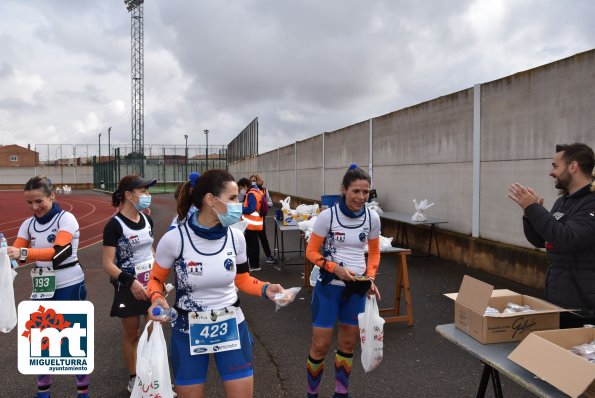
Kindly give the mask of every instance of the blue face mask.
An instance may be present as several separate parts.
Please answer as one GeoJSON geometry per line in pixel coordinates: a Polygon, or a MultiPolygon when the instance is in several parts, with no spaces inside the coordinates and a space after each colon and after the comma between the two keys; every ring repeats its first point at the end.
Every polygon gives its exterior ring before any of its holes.
{"type": "MultiPolygon", "coordinates": [[[[242,214],[242,203],[226,202],[227,209],[227,213],[220,213],[216,211],[213,207],[213,209],[217,214],[217,216],[222,226],[227,227],[236,223],[240,221],[242,214]]],[[[217,197],[217,199],[224,203],[223,201],[217,197]]]]}
{"type": "Polygon", "coordinates": [[[134,206],[138,212],[149,207],[151,203],[151,196],[149,195],[137,195],[133,193],[133,194],[139,198],[139,201],[136,203],[133,202],[134,206]]]}

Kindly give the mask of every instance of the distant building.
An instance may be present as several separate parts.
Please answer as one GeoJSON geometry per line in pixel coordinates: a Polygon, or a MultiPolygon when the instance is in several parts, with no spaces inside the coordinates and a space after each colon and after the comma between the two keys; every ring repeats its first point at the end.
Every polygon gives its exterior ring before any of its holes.
{"type": "Polygon", "coordinates": [[[16,145],[9,145],[1,146],[0,144],[0,167],[34,167],[39,165],[39,153],[30,149],[30,145],[26,148],[16,145]]]}

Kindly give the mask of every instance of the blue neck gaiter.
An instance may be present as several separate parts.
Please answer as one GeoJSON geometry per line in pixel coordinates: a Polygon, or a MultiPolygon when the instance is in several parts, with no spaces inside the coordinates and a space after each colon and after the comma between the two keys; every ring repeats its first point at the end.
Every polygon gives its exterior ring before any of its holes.
{"type": "Polygon", "coordinates": [[[222,226],[220,223],[211,228],[207,228],[199,224],[197,220],[198,212],[195,212],[190,218],[188,224],[194,233],[200,237],[209,240],[217,240],[223,238],[227,233],[227,228],[222,226]]]}
{"type": "Polygon", "coordinates": [[[45,216],[39,217],[35,216],[36,220],[39,224],[45,224],[49,222],[55,215],[60,213],[62,209],[61,208],[58,203],[54,202],[50,211],[44,215],[45,216]]]}
{"type": "Polygon", "coordinates": [[[339,202],[339,208],[344,215],[350,218],[357,218],[363,215],[365,211],[365,205],[362,209],[355,213],[348,208],[346,204],[345,197],[343,194],[339,202]]]}

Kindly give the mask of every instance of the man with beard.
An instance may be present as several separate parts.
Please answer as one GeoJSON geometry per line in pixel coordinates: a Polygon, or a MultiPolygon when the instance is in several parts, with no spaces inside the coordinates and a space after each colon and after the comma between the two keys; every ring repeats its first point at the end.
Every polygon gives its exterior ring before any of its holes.
{"type": "Polygon", "coordinates": [[[524,211],[523,223],[525,236],[530,243],[539,248],[546,248],[549,264],[545,284],[545,296],[548,301],[566,308],[581,309],[575,313],[561,313],[560,328],[582,327],[583,324],[595,323],[595,186],[592,175],[595,162],[593,150],[587,145],[579,143],[564,145],[557,145],[550,174],[554,179],[556,188],[562,190],[563,194],[558,198],[549,213],[543,206],[543,201],[533,189],[524,187],[517,183],[510,186],[508,197],[519,205],[524,211]]]}

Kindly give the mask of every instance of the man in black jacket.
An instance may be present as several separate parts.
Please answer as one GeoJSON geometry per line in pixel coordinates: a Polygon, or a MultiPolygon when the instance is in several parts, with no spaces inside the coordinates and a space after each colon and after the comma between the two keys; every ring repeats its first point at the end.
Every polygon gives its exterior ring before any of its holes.
{"type": "Polygon", "coordinates": [[[508,196],[524,210],[523,224],[525,236],[530,243],[539,248],[546,248],[549,264],[545,284],[545,295],[547,300],[562,307],[581,309],[576,313],[561,313],[560,328],[580,327],[586,323],[595,323],[595,186],[592,175],[595,162],[593,150],[587,145],[580,143],[565,145],[557,145],[550,175],[555,179],[555,187],[564,192],[556,201],[549,213],[543,206],[543,201],[533,189],[524,187],[517,183],[510,186],[508,196]]]}

